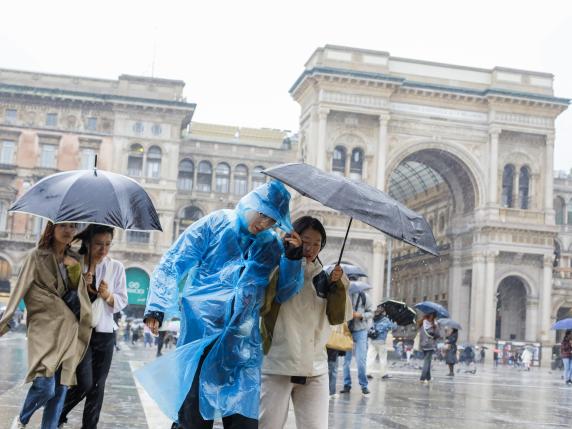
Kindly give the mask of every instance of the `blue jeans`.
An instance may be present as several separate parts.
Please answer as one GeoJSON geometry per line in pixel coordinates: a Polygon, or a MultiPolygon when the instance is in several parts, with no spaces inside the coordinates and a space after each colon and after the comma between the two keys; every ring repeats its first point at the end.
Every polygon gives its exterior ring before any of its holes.
{"type": "Polygon", "coordinates": [[[358,380],[362,389],[368,387],[368,381],[366,373],[367,343],[367,330],[356,331],[352,333],[354,344],[353,352],[351,351],[346,352],[345,356],[343,372],[344,372],[344,386],[351,387],[352,381],[351,382],[350,367],[352,358],[352,354],[355,353],[358,372],[358,380]]]}
{"type": "Polygon", "coordinates": [[[53,377],[38,377],[34,379],[32,385],[29,390],[20,414],[19,419],[22,424],[28,424],[31,417],[39,408],[44,407],[41,429],[57,429],[58,422],[63,406],[68,386],[60,385],[60,370],[53,377]]]}
{"type": "Polygon", "coordinates": [[[562,358],[562,360],[564,367],[564,372],[563,377],[564,375],[564,381],[572,381],[572,358],[562,358]]]}
{"type": "Polygon", "coordinates": [[[432,358],[434,351],[435,350],[423,350],[424,361],[420,381],[426,381],[424,380],[430,381],[431,379],[431,366],[432,358]]]}
{"type": "Polygon", "coordinates": [[[337,376],[338,366],[338,362],[337,357],[335,361],[328,360],[328,364],[329,386],[329,394],[332,395],[336,393],[336,386],[337,376]]]}

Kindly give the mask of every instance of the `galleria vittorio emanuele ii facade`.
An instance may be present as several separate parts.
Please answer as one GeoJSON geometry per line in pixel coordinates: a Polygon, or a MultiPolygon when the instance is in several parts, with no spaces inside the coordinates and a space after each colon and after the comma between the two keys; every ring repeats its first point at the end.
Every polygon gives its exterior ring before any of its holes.
{"type": "MultiPolygon", "coordinates": [[[[388,296],[413,304],[424,299],[441,302],[464,327],[462,335],[468,342],[492,346],[501,341],[537,344],[544,364],[557,335],[549,328],[556,319],[567,315],[572,307],[572,215],[572,177],[564,173],[553,174],[555,118],[568,107],[569,100],[555,96],[551,74],[505,68],[483,69],[393,57],[389,53],[328,45],[315,50],[289,91],[300,107],[299,130],[257,129],[193,122],[194,105],[182,98],[184,81],[128,76],[112,80],[0,70],[0,209],[0,275],[4,294],[14,282],[24,252],[33,246],[42,224],[26,216],[6,214],[8,205],[38,179],[57,171],[89,166],[97,153],[100,167],[132,176],[146,186],[160,214],[165,233],[120,233],[112,252],[126,265],[132,308],[145,302],[149,275],[163,252],[184,228],[209,211],[233,206],[244,193],[266,180],[260,170],[285,162],[304,161],[323,169],[369,183],[423,214],[431,225],[440,249],[440,257],[423,254],[359,223],[352,228],[343,260],[367,271],[376,303],[388,296]],[[386,271],[389,254],[392,262],[390,282],[386,271]]],[[[293,217],[309,213],[324,220],[330,238],[322,260],[335,262],[349,219],[299,195],[293,200],[293,217]]]]}

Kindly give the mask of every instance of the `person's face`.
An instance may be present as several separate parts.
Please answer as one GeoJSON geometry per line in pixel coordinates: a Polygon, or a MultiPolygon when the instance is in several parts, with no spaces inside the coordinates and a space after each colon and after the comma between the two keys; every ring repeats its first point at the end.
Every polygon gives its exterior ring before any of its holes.
{"type": "Polygon", "coordinates": [[[63,245],[69,245],[73,239],[76,233],[76,225],[72,223],[64,223],[55,225],[54,233],[54,237],[55,241],[63,245]]]}
{"type": "Polygon", "coordinates": [[[91,241],[90,252],[91,256],[94,260],[99,261],[108,255],[113,239],[112,234],[108,233],[100,233],[94,235],[91,241]]]}
{"type": "Polygon", "coordinates": [[[320,233],[314,229],[308,228],[300,235],[303,245],[303,256],[310,262],[314,261],[318,255],[321,249],[321,243],[322,237],[320,233]]]}
{"type": "Polygon", "coordinates": [[[275,220],[267,216],[262,213],[258,212],[253,216],[251,221],[249,222],[248,229],[250,233],[255,235],[270,228],[276,224],[275,220]]]}

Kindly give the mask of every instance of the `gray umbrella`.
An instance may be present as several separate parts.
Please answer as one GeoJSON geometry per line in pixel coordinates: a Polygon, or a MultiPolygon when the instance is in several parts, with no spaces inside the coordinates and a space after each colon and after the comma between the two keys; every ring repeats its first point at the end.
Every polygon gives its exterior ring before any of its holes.
{"type": "Polygon", "coordinates": [[[460,324],[454,320],[449,318],[443,318],[438,320],[438,325],[442,328],[449,328],[454,329],[461,330],[462,328],[460,324]]]}
{"type": "MultiPolygon", "coordinates": [[[[362,182],[357,182],[341,176],[325,172],[317,168],[304,163],[293,163],[276,166],[262,172],[288,185],[303,195],[313,199],[332,209],[337,210],[351,217],[346,236],[346,240],[353,218],[357,219],[401,241],[405,242],[434,255],[438,255],[437,246],[431,228],[426,220],[419,214],[411,210],[385,193],[362,182]]],[[[345,246],[345,239],[342,248],[342,253],[345,246]]]]}
{"type": "Polygon", "coordinates": [[[373,289],[371,285],[365,282],[361,281],[350,281],[349,289],[349,293],[351,294],[363,292],[367,290],[373,289]]]}

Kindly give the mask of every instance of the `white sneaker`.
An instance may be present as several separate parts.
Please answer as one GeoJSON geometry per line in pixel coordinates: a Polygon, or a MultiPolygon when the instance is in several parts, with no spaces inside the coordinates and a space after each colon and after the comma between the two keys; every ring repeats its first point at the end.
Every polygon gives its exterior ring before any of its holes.
{"type": "Polygon", "coordinates": [[[331,399],[335,399],[339,398],[339,394],[335,393],[337,394],[332,394],[328,397],[331,399]]]}
{"type": "Polygon", "coordinates": [[[26,427],[26,425],[22,424],[19,419],[19,416],[16,416],[13,421],[11,427],[10,425],[10,429],[25,429],[26,427]]]}

